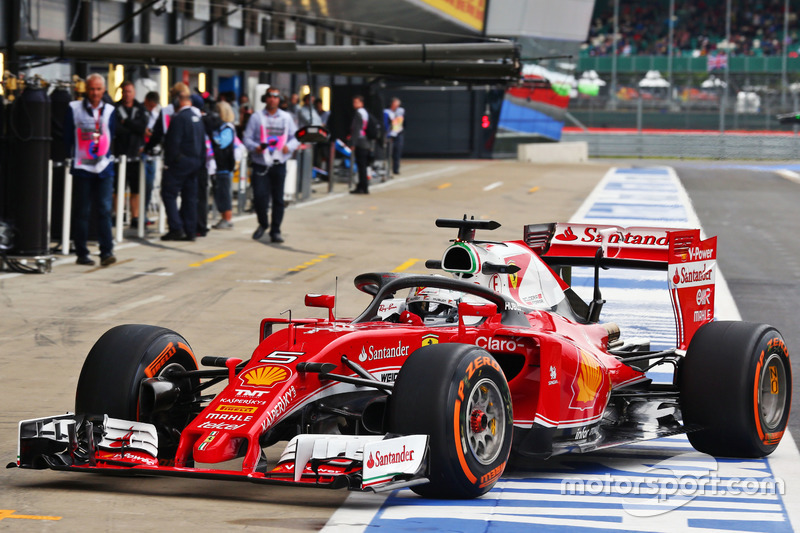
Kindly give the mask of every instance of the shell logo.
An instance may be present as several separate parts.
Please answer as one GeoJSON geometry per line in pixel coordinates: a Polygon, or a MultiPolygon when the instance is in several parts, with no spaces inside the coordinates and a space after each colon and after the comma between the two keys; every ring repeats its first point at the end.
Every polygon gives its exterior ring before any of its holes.
{"type": "Polygon", "coordinates": [[[290,375],[290,371],[284,367],[276,366],[263,366],[252,369],[241,375],[241,380],[244,385],[256,387],[270,387],[276,383],[287,380],[290,375]]]}
{"type": "Polygon", "coordinates": [[[604,374],[603,369],[599,361],[587,352],[580,350],[580,357],[573,387],[574,396],[570,407],[580,409],[588,409],[593,407],[604,382],[604,374]]]}

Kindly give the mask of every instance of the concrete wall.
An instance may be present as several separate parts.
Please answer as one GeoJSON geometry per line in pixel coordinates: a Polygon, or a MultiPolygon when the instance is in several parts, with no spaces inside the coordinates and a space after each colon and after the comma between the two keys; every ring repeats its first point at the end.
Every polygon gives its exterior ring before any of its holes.
{"type": "Polygon", "coordinates": [[[522,162],[543,163],[568,163],[583,162],[587,161],[589,153],[587,141],[579,141],[577,142],[543,143],[523,144],[519,144],[517,148],[517,159],[522,162]]]}

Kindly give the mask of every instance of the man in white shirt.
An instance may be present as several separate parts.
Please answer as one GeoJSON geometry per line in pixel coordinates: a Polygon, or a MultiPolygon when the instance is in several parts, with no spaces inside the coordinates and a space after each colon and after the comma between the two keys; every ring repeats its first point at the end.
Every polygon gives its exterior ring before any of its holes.
{"type": "Polygon", "coordinates": [[[285,242],[280,230],[284,212],[284,188],[286,173],[286,162],[300,143],[294,138],[297,128],[292,115],[278,108],[281,98],[280,91],[275,88],[269,88],[264,96],[266,108],[258,113],[254,113],[248,121],[242,139],[250,154],[252,169],[251,179],[254,193],[254,205],[259,224],[252,236],[255,240],[261,239],[268,228],[272,243],[285,242]],[[271,199],[272,211],[271,226],[267,215],[271,199]]]}
{"type": "Polygon", "coordinates": [[[384,120],[391,151],[392,165],[393,174],[400,174],[400,162],[404,140],[404,120],[405,110],[401,106],[401,102],[399,98],[393,97],[389,107],[384,110],[384,120]]]}

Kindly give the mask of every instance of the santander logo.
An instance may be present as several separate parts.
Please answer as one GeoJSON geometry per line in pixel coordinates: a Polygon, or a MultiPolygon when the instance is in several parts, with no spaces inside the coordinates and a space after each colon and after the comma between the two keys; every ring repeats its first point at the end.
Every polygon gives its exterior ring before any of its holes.
{"type": "Polygon", "coordinates": [[[373,468],[375,465],[373,458],[372,453],[370,453],[367,463],[367,467],[369,468],[373,468]]]}
{"type": "Polygon", "coordinates": [[[558,235],[555,237],[557,240],[566,241],[573,241],[578,239],[578,238],[574,233],[571,228],[572,227],[567,227],[567,228],[563,234],[558,235]]]}

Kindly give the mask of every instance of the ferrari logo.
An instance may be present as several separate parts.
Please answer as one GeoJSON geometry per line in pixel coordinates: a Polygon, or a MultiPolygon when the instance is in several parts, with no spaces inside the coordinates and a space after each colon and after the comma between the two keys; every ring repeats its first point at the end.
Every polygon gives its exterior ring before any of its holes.
{"type": "Polygon", "coordinates": [[[421,345],[426,346],[430,345],[437,344],[439,343],[438,336],[436,335],[430,334],[422,337],[421,345]]]}
{"type": "Polygon", "coordinates": [[[576,378],[573,387],[575,396],[571,407],[581,409],[590,408],[596,399],[604,381],[603,370],[599,362],[592,356],[581,349],[576,378]]]}
{"type": "Polygon", "coordinates": [[[276,383],[287,380],[290,374],[288,370],[282,367],[276,366],[263,366],[252,369],[241,376],[242,381],[245,385],[270,387],[276,383]]]}
{"type": "MultiPolygon", "coordinates": [[[[514,289],[518,289],[519,287],[519,277],[516,273],[513,273],[509,274],[509,285],[514,289]]],[[[512,261],[508,263],[508,266],[516,266],[514,262],[512,261]]]]}

